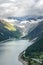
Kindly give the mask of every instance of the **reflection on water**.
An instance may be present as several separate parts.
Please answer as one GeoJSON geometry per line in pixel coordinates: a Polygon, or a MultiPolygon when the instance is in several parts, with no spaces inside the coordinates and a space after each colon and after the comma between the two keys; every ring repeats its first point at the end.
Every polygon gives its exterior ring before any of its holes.
{"type": "Polygon", "coordinates": [[[33,44],[27,40],[19,40],[17,41],[13,41],[0,44],[0,65],[23,65],[21,64],[23,63],[19,62],[18,57],[19,54],[24,50],[31,44],[33,44]]]}

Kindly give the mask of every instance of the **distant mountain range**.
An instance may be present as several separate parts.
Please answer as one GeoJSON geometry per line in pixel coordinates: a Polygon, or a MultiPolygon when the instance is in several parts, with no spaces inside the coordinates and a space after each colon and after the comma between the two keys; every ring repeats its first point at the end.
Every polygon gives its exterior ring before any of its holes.
{"type": "Polygon", "coordinates": [[[8,39],[14,38],[18,38],[22,35],[21,34],[18,29],[17,29],[9,23],[3,20],[0,20],[0,42],[8,39]]]}
{"type": "Polygon", "coordinates": [[[22,16],[24,17],[8,17],[8,19],[16,19],[20,21],[27,20],[32,20],[43,19],[43,16],[41,16],[37,17],[37,16],[32,17],[26,16],[22,16]]]}

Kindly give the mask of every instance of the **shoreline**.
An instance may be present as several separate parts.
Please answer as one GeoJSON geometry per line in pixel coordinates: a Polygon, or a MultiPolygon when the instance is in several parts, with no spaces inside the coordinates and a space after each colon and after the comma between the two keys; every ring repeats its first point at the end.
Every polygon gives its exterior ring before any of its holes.
{"type": "Polygon", "coordinates": [[[19,54],[18,59],[23,65],[28,65],[28,62],[24,61],[21,57],[23,52],[19,54]]]}
{"type": "Polygon", "coordinates": [[[15,38],[9,38],[11,39],[7,39],[5,40],[0,42],[0,45],[2,43],[9,42],[17,39],[15,38]]]}
{"type": "MultiPolygon", "coordinates": [[[[27,62],[21,58],[21,57],[23,53],[23,52],[19,54],[18,59],[23,65],[28,65],[28,62],[27,62]]],[[[42,65],[43,63],[42,59],[32,58],[30,58],[34,61],[38,63],[36,64],[40,63],[38,64],[42,65]]],[[[34,63],[33,62],[33,64],[34,64],[34,63]]]]}
{"type": "Polygon", "coordinates": [[[0,42],[0,43],[4,43],[7,42],[12,41],[12,39],[8,39],[6,40],[0,42]]]}

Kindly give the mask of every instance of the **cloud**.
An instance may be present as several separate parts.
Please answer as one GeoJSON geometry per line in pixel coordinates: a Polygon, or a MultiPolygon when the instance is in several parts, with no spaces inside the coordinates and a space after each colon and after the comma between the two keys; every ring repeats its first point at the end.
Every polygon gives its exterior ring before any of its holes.
{"type": "Polygon", "coordinates": [[[0,17],[4,17],[15,16],[19,17],[24,16],[28,16],[26,15],[31,16],[33,16],[31,17],[36,16],[43,16],[43,0],[0,0],[0,17]]]}

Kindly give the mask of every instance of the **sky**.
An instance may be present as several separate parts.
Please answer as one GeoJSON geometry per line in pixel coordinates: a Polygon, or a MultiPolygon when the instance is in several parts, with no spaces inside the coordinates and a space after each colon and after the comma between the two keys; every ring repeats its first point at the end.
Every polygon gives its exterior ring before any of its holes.
{"type": "Polygon", "coordinates": [[[43,0],[0,0],[0,17],[12,17],[10,16],[16,17],[20,17],[27,16],[31,17],[38,16],[43,16],[43,0]]]}

